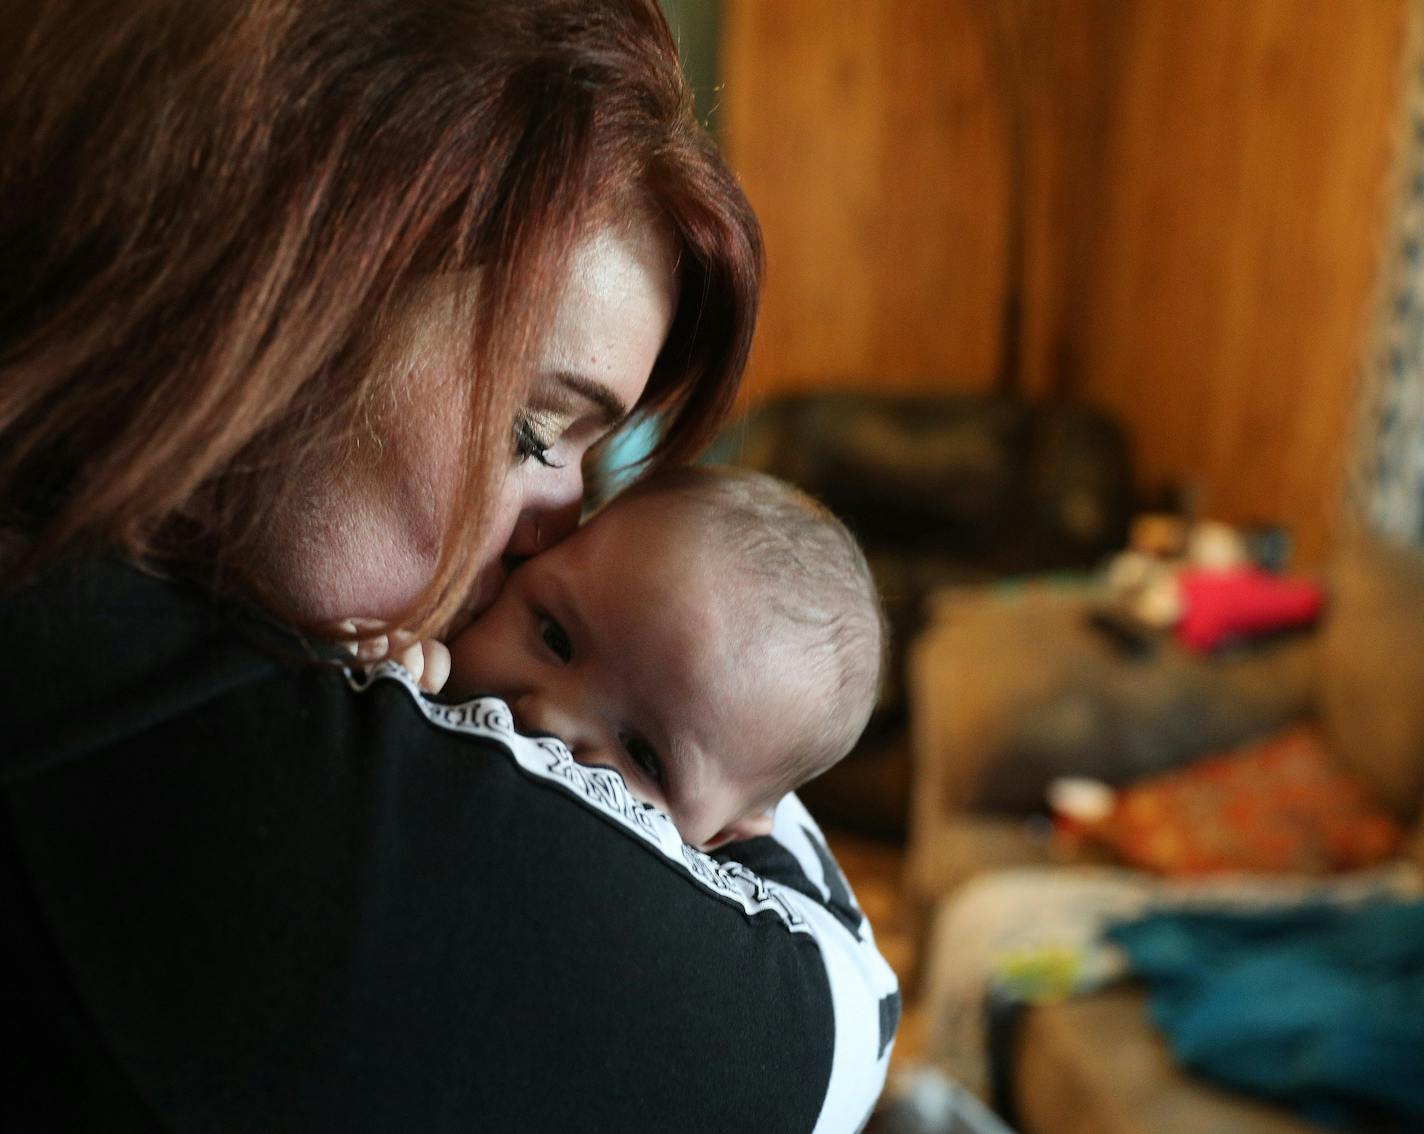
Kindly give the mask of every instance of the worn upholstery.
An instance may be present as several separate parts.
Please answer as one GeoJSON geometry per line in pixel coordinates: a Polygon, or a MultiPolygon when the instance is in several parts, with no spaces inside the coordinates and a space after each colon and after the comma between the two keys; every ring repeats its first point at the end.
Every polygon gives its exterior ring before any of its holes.
{"type": "MultiPolygon", "coordinates": [[[[1413,831],[1412,860],[1424,867],[1424,552],[1360,541],[1343,548],[1329,572],[1331,603],[1319,632],[1234,661],[1211,665],[1171,654],[1146,668],[1114,655],[1081,626],[1085,595],[1047,588],[1010,603],[982,592],[945,599],[911,654],[909,676],[915,780],[908,885],[925,907],[952,912],[953,891],[969,878],[997,878],[1000,868],[1050,861],[1045,846],[1028,837],[1022,817],[1002,808],[1023,803],[1054,773],[1076,771],[1118,780],[1186,756],[1192,743],[1204,750],[1234,742],[1301,712],[1317,716],[1343,762],[1369,780],[1385,804],[1413,831]]],[[[1019,1042],[1013,1089],[1024,1134],[1233,1134],[1298,1134],[1315,1129],[1281,1110],[1212,1088],[1175,1067],[1148,1019],[1140,990],[1121,987],[1029,1011],[1019,1042]]],[[[1398,864],[1407,885],[1417,885],[1420,876],[1408,857],[1398,864]]],[[[929,956],[926,966],[953,966],[956,958],[929,956]]]]}
{"type": "Polygon", "coordinates": [[[1402,820],[1413,824],[1424,806],[1424,554],[1385,544],[1356,541],[1341,553],[1332,576],[1331,611],[1321,632],[1316,707],[1339,756],[1371,782],[1380,800],[1402,820]]]}
{"type": "Polygon", "coordinates": [[[1274,1107],[1210,1085],[1182,1074],[1175,1066],[1165,1042],[1146,1021],[1142,993],[1128,987],[1116,987],[1088,997],[1028,1012],[1024,1022],[1017,1073],[1019,1120],[1023,1132],[1052,1131],[1057,1134],[1302,1134],[1318,1129],[1274,1107]]]}
{"type": "Polygon", "coordinates": [[[1270,731],[1304,713],[1309,705],[1315,646],[1311,637],[1298,637],[1222,662],[1205,662],[1168,644],[1147,661],[1127,657],[1086,624],[1095,595],[1084,588],[1046,586],[1007,593],[981,589],[949,593],[937,602],[928,627],[913,646],[909,668],[912,751],[915,773],[911,820],[910,884],[913,892],[927,903],[980,869],[1044,860],[1041,851],[1023,839],[1023,815],[1043,808],[1047,783],[1059,775],[1085,775],[1118,785],[1178,765],[1200,753],[1270,731]]]}

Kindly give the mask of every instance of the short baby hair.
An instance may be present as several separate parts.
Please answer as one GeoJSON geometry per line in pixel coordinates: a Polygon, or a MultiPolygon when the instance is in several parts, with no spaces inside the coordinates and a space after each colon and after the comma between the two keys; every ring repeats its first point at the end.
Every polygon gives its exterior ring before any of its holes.
{"type": "Polygon", "coordinates": [[[762,801],[766,806],[829,768],[850,752],[863,731],[878,699],[888,638],[887,625],[868,564],[855,538],[836,516],[811,496],[769,475],[743,468],[700,466],[673,469],[650,476],[620,495],[619,500],[657,497],[682,506],[734,568],[732,578],[752,592],[743,608],[748,612],[747,635],[771,617],[774,629],[791,635],[805,664],[806,689],[797,741],[767,785],[762,801]]]}

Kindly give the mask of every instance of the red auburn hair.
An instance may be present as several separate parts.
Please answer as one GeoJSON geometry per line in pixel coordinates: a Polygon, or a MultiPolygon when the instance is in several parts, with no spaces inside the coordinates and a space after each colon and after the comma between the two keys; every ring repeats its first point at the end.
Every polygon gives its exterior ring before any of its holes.
{"type": "Polygon", "coordinates": [[[469,372],[470,423],[461,506],[451,518],[437,570],[407,622],[429,631],[456,610],[479,568],[480,533],[512,451],[510,434],[573,245],[589,227],[637,210],[666,222],[679,246],[680,296],[669,337],[651,375],[643,405],[665,411],[666,431],[654,463],[682,461],[701,447],[729,408],[751,339],[761,271],[760,233],[746,200],[693,114],[673,41],[655,0],[442,0],[29,0],[0,20],[0,190],[0,526],[21,535],[26,569],[75,551],[102,549],[187,562],[217,581],[234,577],[278,611],[282,603],[250,568],[257,534],[275,510],[298,505],[304,485],[339,468],[392,399],[400,375],[373,364],[380,338],[424,280],[480,269],[472,317],[458,344],[469,372]]]}

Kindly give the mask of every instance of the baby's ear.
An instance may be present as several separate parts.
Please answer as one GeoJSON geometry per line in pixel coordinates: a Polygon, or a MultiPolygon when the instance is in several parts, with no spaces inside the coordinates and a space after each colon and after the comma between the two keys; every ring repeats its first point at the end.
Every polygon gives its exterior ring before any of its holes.
{"type": "Polygon", "coordinates": [[[704,852],[713,850],[729,842],[743,840],[771,834],[774,823],[773,808],[744,816],[728,824],[700,846],[704,852]]]}

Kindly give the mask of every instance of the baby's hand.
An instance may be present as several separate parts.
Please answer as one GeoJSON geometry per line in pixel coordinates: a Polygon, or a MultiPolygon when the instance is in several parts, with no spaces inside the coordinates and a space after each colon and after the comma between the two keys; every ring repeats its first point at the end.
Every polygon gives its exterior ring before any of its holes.
{"type": "Polygon", "coordinates": [[[357,637],[361,625],[353,619],[341,626],[342,632],[350,636],[346,646],[360,665],[372,665],[383,660],[393,660],[402,665],[417,682],[422,691],[436,693],[442,689],[449,678],[451,666],[450,652],[443,642],[433,639],[416,640],[408,632],[397,630],[368,637],[357,637]]]}

